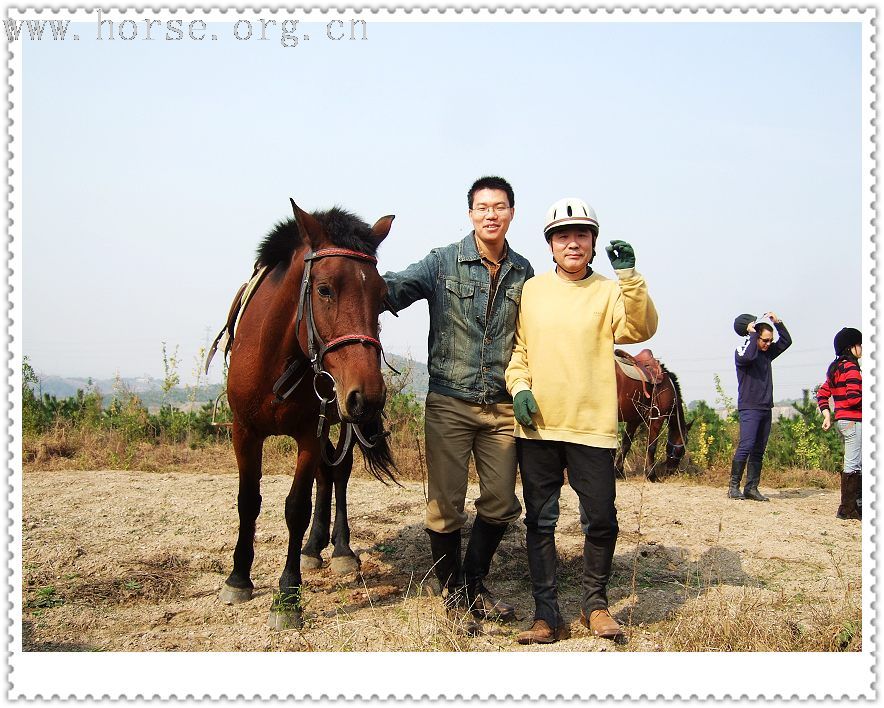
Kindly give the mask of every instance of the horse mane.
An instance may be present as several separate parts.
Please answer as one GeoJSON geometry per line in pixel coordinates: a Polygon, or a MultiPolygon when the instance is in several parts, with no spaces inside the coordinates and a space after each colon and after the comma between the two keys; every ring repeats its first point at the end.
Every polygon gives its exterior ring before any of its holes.
{"type": "Polygon", "coordinates": [[[671,380],[676,394],[676,407],[677,414],[681,423],[685,423],[685,412],[683,406],[683,398],[678,379],[676,375],[672,372],[661,362],[661,367],[671,380]]]}
{"type": "MultiPolygon", "coordinates": [[[[321,225],[326,235],[334,246],[362,252],[372,256],[376,255],[377,245],[371,233],[371,227],[357,216],[339,207],[335,206],[325,211],[316,211],[311,214],[321,225]]],[[[296,250],[305,244],[293,216],[277,223],[260,244],[257,250],[257,267],[266,266],[272,268],[280,263],[288,264],[296,250]]]]}

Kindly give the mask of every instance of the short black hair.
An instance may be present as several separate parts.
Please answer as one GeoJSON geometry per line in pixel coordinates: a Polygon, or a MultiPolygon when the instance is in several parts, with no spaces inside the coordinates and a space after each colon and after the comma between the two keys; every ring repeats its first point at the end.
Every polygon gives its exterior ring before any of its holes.
{"type": "Polygon", "coordinates": [[[476,192],[485,189],[500,190],[506,192],[510,208],[515,207],[515,200],[512,186],[504,179],[498,176],[484,176],[475,181],[468,192],[468,208],[472,209],[473,199],[476,192]]]}
{"type": "Polygon", "coordinates": [[[764,331],[770,332],[772,335],[774,330],[772,326],[766,323],[756,323],[756,330],[760,333],[764,331]]]}

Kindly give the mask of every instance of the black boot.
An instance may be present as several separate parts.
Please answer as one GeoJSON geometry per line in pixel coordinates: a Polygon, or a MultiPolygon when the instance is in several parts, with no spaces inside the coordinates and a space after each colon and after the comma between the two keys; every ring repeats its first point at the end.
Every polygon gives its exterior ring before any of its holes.
{"type": "Polygon", "coordinates": [[[728,494],[728,498],[742,500],[745,498],[740,489],[740,483],[746,463],[746,460],[741,460],[733,459],[728,494]]]}
{"type": "Polygon", "coordinates": [[[762,467],[762,463],[758,461],[749,460],[747,470],[747,478],[743,493],[744,497],[755,501],[766,502],[770,499],[761,494],[758,490],[758,486],[760,479],[762,467]]]}
{"type": "Polygon", "coordinates": [[[515,617],[515,607],[494,597],[484,584],[484,579],[489,573],[491,561],[507,528],[506,524],[490,524],[477,516],[472,528],[471,536],[464,557],[463,568],[467,597],[473,615],[480,619],[508,620],[515,617]]]}
{"type": "Polygon", "coordinates": [[[528,528],[526,540],[529,571],[532,585],[532,592],[535,602],[534,621],[543,620],[554,631],[563,623],[557,599],[556,568],[557,557],[556,552],[555,538],[553,533],[539,533],[528,528]]]}
{"type": "Polygon", "coordinates": [[[857,499],[861,483],[861,477],[859,473],[855,473],[849,474],[841,473],[840,477],[841,481],[841,501],[836,516],[840,520],[861,519],[861,512],[857,504],[857,499]]]}
{"type": "Polygon", "coordinates": [[[441,533],[426,529],[429,536],[435,572],[439,582],[445,609],[448,617],[461,626],[465,634],[472,635],[480,633],[481,629],[467,612],[468,604],[462,576],[461,551],[461,531],[441,533]]]}
{"type": "Polygon", "coordinates": [[[582,588],[583,586],[582,609],[588,619],[594,610],[608,608],[608,600],[606,591],[611,572],[616,539],[593,539],[586,535],[584,543],[582,588]]]}
{"type": "Polygon", "coordinates": [[[861,497],[862,493],[862,476],[861,472],[857,472],[849,476],[855,477],[854,484],[856,514],[858,519],[862,519],[862,501],[861,497]]]}

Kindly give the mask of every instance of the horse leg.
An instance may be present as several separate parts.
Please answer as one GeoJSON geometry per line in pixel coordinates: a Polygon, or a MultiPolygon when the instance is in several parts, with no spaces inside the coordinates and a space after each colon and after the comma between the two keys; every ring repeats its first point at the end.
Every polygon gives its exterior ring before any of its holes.
{"type": "Polygon", "coordinates": [[[615,459],[615,470],[617,478],[626,480],[627,478],[624,468],[626,459],[633,443],[634,436],[639,423],[628,422],[624,431],[622,442],[615,459]]]}
{"type": "Polygon", "coordinates": [[[285,517],[289,535],[286,563],[279,581],[279,590],[273,601],[268,622],[271,629],[280,630],[299,628],[302,624],[302,579],[300,569],[300,551],[304,536],[310,521],[311,511],[311,495],[316,470],[319,460],[319,452],[315,439],[308,440],[298,439],[298,460],[292,487],[285,501],[285,517]]]}
{"type": "Polygon", "coordinates": [[[262,453],[264,438],[256,436],[235,422],[233,429],[233,442],[239,470],[239,488],[237,502],[239,521],[239,531],[233,559],[233,568],[220,593],[220,599],[226,604],[237,604],[251,599],[254,587],[250,577],[250,573],[254,558],[254,539],[256,523],[261,503],[260,488],[262,453]]]}
{"type": "Polygon", "coordinates": [[[353,452],[351,448],[347,455],[333,471],[335,495],[335,522],[332,537],[334,547],[330,565],[332,572],[341,575],[358,571],[360,564],[350,546],[350,531],[348,522],[346,497],[348,480],[351,474],[353,462],[353,452]]]}
{"type": "Polygon", "coordinates": [[[663,421],[661,417],[655,417],[650,420],[648,426],[648,443],[645,460],[645,467],[647,479],[652,482],[657,482],[662,481],[658,476],[656,472],[655,463],[656,452],[663,421]]]}
{"type": "MultiPolygon", "coordinates": [[[[316,480],[316,494],[313,519],[308,540],[301,551],[300,564],[301,571],[322,568],[321,551],[329,545],[330,535],[329,531],[330,525],[333,479],[332,481],[332,473],[322,461],[317,468],[316,480]]],[[[331,448],[331,444],[327,442],[327,449],[331,448]]],[[[331,454],[332,450],[327,453],[331,454]]]]}

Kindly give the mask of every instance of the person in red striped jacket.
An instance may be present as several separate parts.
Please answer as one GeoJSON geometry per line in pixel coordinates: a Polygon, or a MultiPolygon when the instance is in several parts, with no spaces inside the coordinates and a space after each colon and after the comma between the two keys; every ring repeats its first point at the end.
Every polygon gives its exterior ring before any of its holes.
{"type": "Polygon", "coordinates": [[[862,393],[862,378],[858,360],[862,355],[862,333],[855,328],[842,328],[834,338],[835,359],[829,366],[825,381],[818,390],[817,401],[823,416],[822,428],[827,431],[831,426],[830,399],[834,401],[835,422],[844,440],[844,467],[841,476],[841,500],[836,516],[840,519],[861,519],[861,481],[862,459],[861,447],[862,393]]]}

